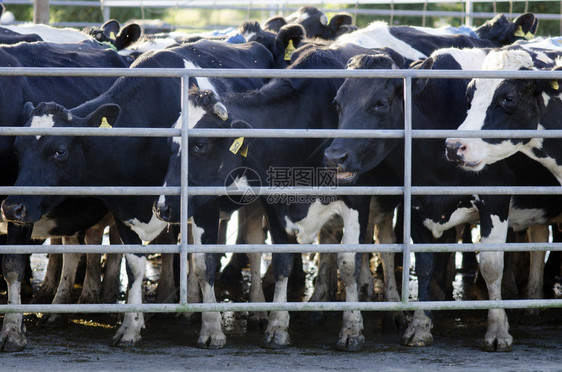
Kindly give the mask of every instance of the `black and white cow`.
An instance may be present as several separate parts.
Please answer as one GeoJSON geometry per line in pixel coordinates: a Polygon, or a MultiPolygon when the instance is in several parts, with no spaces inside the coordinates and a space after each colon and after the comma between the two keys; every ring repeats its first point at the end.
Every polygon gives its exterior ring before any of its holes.
{"type": "MultiPolygon", "coordinates": [[[[500,129],[510,130],[527,129],[545,130],[562,128],[562,123],[559,115],[562,105],[558,80],[554,79],[474,79],[469,88],[470,108],[464,121],[457,129],[461,130],[500,129]]],[[[561,138],[509,138],[505,139],[467,138],[450,138],[446,140],[447,158],[467,170],[477,172],[482,171],[487,165],[508,157],[519,151],[542,164],[562,183],[562,159],[561,138]]],[[[492,52],[487,56],[482,66],[483,70],[505,71],[536,70],[543,66],[536,67],[540,61],[534,60],[528,52],[523,50],[502,50],[492,52]]],[[[559,66],[553,66],[549,69],[558,70],[559,66]]]]}
{"type": "Polygon", "coordinates": [[[338,13],[331,17],[328,23],[328,17],[321,11],[317,8],[312,6],[305,6],[300,8],[295,12],[286,17],[278,16],[273,17],[264,22],[263,28],[270,31],[279,32],[282,27],[289,24],[298,24],[304,27],[307,37],[312,39],[315,38],[326,40],[334,40],[340,35],[351,32],[357,29],[353,24],[352,16],[348,13],[338,13]]]}
{"type": "Polygon", "coordinates": [[[42,24],[34,24],[4,25],[0,27],[3,32],[10,31],[22,35],[30,35],[31,39],[28,41],[43,41],[55,43],[78,43],[86,41],[95,41],[99,43],[105,43],[113,48],[120,50],[129,46],[138,40],[141,35],[141,30],[139,25],[133,23],[126,26],[121,29],[120,25],[116,20],[111,20],[98,27],[95,26],[86,28],[83,32],[77,29],[71,28],[57,28],[42,24]]]}
{"type": "MultiPolygon", "coordinates": [[[[170,155],[170,148],[165,138],[51,137],[22,136],[17,138],[15,145],[19,155],[20,169],[16,185],[162,185],[170,155]],[[34,171],[38,167],[44,171],[39,173],[34,171]]],[[[43,103],[35,107],[27,124],[31,127],[97,127],[104,123],[117,127],[171,127],[178,119],[180,112],[180,78],[121,78],[108,90],[96,98],[70,110],[54,103],[43,103]]],[[[253,43],[235,45],[203,40],[198,42],[164,50],[144,53],[131,67],[138,68],[235,68],[269,68],[272,62],[271,52],[259,44],[253,43]]],[[[152,206],[155,200],[151,197],[114,196],[100,198],[114,215],[121,238],[125,244],[138,244],[141,240],[152,241],[168,224],[157,219],[152,212],[152,206]]],[[[11,196],[3,202],[4,214],[10,214],[14,221],[32,223],[57,205],[61,201],[56,197],[37,196],[33,197],[11,196]],[[18,214],[10,211],[23,211],[18,214]]],[[[190,80],[190,84],[208,88],[215,86],[218,92],[247,90],[262,85],[262,79],[214,79],[198,78],[190,80]]],[[[145,326],[142,313],[128,313],[114,338],[114,344],[126,346],[134,343],[140,339],[140,330],[145,326]]],[[[141,286],[146,258],[126,253],[127,265],[132,277],[128,303],[140,303],[142,296],[141,286]]],[[[224,345],[224,334],[217,335],[215,329],[210,329],[221,322],[217,313],[204,313],[200,342],[203,346],[218,347],[224,345]]],[[[203,287],[203,301],[214,301],[214,293],[203,287]]],[[[209,237],[201,236],[195,229],[196,242],[206,242],[209,237]]],[[[219,221],[217,216],[210,216],[215,221],[219,221]]]]}
{"type": "Polygon", "coordinates": [[[390,26],[383,22],[377,21],[364,28],[348,34],[343,35],[336,39],[336,43],[355,43],[364,47],[373,48],[388,47],[400,52],[402,56],[412,60],[425,59],[434,51],[439,48],[456,47],[460,48],[467,47],[499,47],[511,44],[518,40],[527,40],[533,36],[538,26],[538,19],[531,13],[525,13],[511,22],[503,14],[498,16],[466,34],[458,32],[449,28],[442,28],[436,29],[424,27],[400,26],[390,26]]]}
{"type": "MultiPolygon", "coordinates": [[[[412,199],[414,205],[412,235],[415,242],[430,242],[432,237],[439,238],[448,229],[462,223],[480,220],[483,242],[505,242],[510,197],[501,196],[474,196],[470,197],[452,196],[417,196],[412,199]]],[[[404,120],[402,81],[395,79],[347,79],[338,92],[336,103],[340,108],[340,128],[402,129],[404,120]],[[362,91],[367,92],[361,100],[351,98],[351,91],[362,91]]],[[[385,174],[401,184],[403,157],[403,151],[397,140],[377,139],[336,139],[325,153],[327,165],[338,167],[343,175],[352,181],[360,174],[366,172],[380,172],[380,167],[385,165],[396,173],[385,174]]],[[[412,115],[414,129],[445,129],[463,120],[466,110],[464,91],[468,80],[420,79],[414,83],[412,115]]],[[[415,185],[472,185],[517,184],[517,176],[506,164],[496,164],[492,170],[479,178],[460,171],[443,160],[438,140],[414,140],[413,145],[413,169],[412,180],[415,185]]],[[[486,54],[485,50],[451,50],[438,52],[416,68],[456,69],[478,69],[486,54]]],[[[489,312],[488,331],[484,340],[484,347],[489,350],[510,350],[512,339],[507,330],[507,319],[503,310],[494,309],[489,312]]],[[[503,265],[503,253],[481,252],[482,273],[488,284],[490,299],[501,299],[501,272],[503,265]]],[[[425,345],[432,342],[430,317],[425,312],[418,311],[403,338],[403,343],[414,346],[425,345]]],[[[429,276],[433,268],[433,254],[416,254],[416,266],[419,279],[419,300],[429,300],[429,276]]],[[[383,57],[361,56],[350,62],[350,68],[398,68],[393,62],[383,57]]],[[[550,217],[545,217],[539,223],[546,223],[550,217]]],[[[534,223],[530,220],[522,223],[534,223]]]]}

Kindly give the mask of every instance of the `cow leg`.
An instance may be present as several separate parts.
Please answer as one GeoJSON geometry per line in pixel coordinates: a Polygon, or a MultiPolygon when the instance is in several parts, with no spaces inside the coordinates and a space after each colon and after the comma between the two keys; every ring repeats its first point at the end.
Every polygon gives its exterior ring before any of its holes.
{"type": "MultiPolygon", "coordinates": [[[[174,254],[161,254],[161,264],[160,275],[156,292],[156,303],[172,303],[177,301],[177,291],[174,279],[174,254]]],[[[159,244],[178,244],[179,225],[171,225],[169,229],[164,230],[155,240],[154,243],[159,244]]]]}
{"type": "MultiPolygon", "coordinates": [[[[35,295],[32,303],[51,303],[55,295],[60,277],[62,267],[63,255],[59,254],[50,253],[48,260],[45,276],[40,288],[35,295]]],[[[62,245],[62,239],[58,238],[51,238],[51,244],[58,245],[62,245]]]]}
{"type": "Polygon", "coordinates": [[[84,304],[91,303],[99,303],[101,288],[101,254],[97,253],[88,253],[86,256],[87,261],[86,272],[82,291],[78,301],[78,303],[84,304]]]}
{"type": "MultiPolygon", "coordinates": [[[[121,264],[123,256],[123,253],[115,253],[113,254],[106,254],[105,269],[102,284],[100,299],[100,303],[116,303],[119,296],[121,264]]],[[[122,244],[121,238],[117,230],[115,223],[110,225],[109,234],[109,240],[111,245],[117,245],[122,244]]]]}
{"type": "MultiPolygon", "coordinates": [[[[337,263],[337,253],[318,253],[318,269],[314,284],[314,290],[308,302],[327,302],[334,301],[336,296],[338,282],[337,263]]],[[[343,221],[339,218],[332,218],[322,227],[319,233],[319,244],[337,244],[341,243],[343,230],[343,221]]],[[[324,318],[324,312],[316,311],[305,312],[303,316],[304,321],[309,324],[319,324],[324,318]]]]}
{"type": "MultiPolygon", "coordinates": [[[[343,312],[342,326],[336,346],[339,350],[352,351],[358,351],[362,349],[365,341],[362,333],[363,327],[363,319],[360,311],[356,310],[348,310],[343,312]]],[[[360,254],[344,252],[345,253],[338,253],[338,267],[341,280],[345,288],[346,298],[346,302],[359,302],[359,296],[357,282],[360,265],[360,254]]],[[[360,228],[362,227],[366,228],[368,217],[368,210],[364,213],[359,213],[357,210],[345,208],[341,213],[344,224],[343,244],[359,244],[363,242],[365,231],[360,228]],[[362,216],[364,221],[359,220],[362,216]]]]}
{"type": "MultiPolygon", "coordinates": [[[[532,299],[540,299],[544,298],[543,287],[544,289],[543,283],[546,251],[532,251],[530,254],[530,261],[529,276],[527,288],[527,298],[532,299]]],[[[544,225],[545,226],[533,226],[528,229],[529,239],[530,242],[548,242],[549,234],[548,226],[544,225]]],[[[538,315],[540,311],[539,309],[527,309],[527,313],[533,315],[538,315]]]]}
{"type": "MultiPolygon", "coordinates": [[[[74,287],[77,268],[82,254],[76,253],[65,253],[63,256],[63,263],[61,275],[56,294],[52,302],[54,304],[68,304],[72,302],[72,292],[74,287]]],[[[63,314],[55,313],[44,314],[42,321],[43,326],[56,327],[64,326],[67,321],[67,316],[63,314]]],[[[63,237],[63,244],[79,244],[78,239],[73,237],[63,237]]]]}
{"type": "MultiPolygon", "coordinates": [[[[383,271],[384,281],[384,297],[387,302],[400,302],[401,300],[398,290],[398,285],[396,279],[394,257],[394,253],[388,252],[382,252],[378,254],[380,255],[383,271]]],[[[396,237],[393,225],[393,213],[387,213],[375,226],[375,236],[377,244],[396,244],[396,237]]],[[[407,324],[407,321],[404,313],[400,311],[392,312],[392,319],[397,328],[400,329],[407,324]]]]}
{"type": "MultiPolygon", "coordinates": [[[[290,343],[290,339],[288,331],[290,317],[288,311],[271,311],[269,315],[268,325],[264,335],[263,347],[277,349],[287,347],[290,343]]],[[[275,284],[273,300],[274,303],[287,303],[287,294],[288,282],[294,261],[293,255],[284,253],[273,253],[271,262],[273,274],[276,279],[275,284]]]]}
{"type": "MultiPolygon", "coordinates": [[[[192,253],[195,274],[198,280],[201,290],[203,299],[203,303],[216,303],[214,287],[214,282],[217,265],[217,258],[215,254],[210,254],[192,253]]],[[[219,225],[219,208],[216,204],[202,213],[194,215],[192,226],[193,239],[195,244],[209,244],[217,241],[219,225]]],[[[197,345],[199,347],[213,349],[222,348],[226,343],[226,337],[222,330],[222,320],[220,312],[203,312],[201,328],[197,345]]]]}
{"type": "MultiPolygon", "coordinates": [[[[126,267],[129,280],[128,287],[127,304],[142,304],[142,282],[144,278],[146,267],[146,258],[144,255],[130,254],[124,254],[126,261],[126,267]]],[[[126,347],[130,347],[137,343],[141,338],[140,332],[145,326],[143,313],[140,312],[136,313],[125,313],[121,325],[112,339],[112,346],[126,347]]],[[[116,219],[116,225],[123,244],[140,244],[142,243],[138,236],[133,231],[123,224],[120,220],[116,219]]]]}
{"type": "MultiPolygon", "coordinates": [[[[504,309],[489,309],[488,314],[488,327],[482,345],[483,349],[487,351],[510,351],[513,340],[512,336],[508,333],[509,327],[508,319],[504,309]]],[[[504,262],[503,264],[504,252],[480,252],[479,256],[480,268],[482,275],[486,282],[487,287],[490,300],[501,300],[501,286],[504,262]]],[[[486,210],[486,206],[483,202],[479,207],[480,220],[482,235],[482,243],[504,243],[507,235],[508,223],[506,218],[502,221],[500,216],[491,214],[486,210]]]]}
{"type": "MultiPolygon", "coordinates": [[[[242,221],[244,225],[242,230],[244,234],[244,240],[246,244],[265,244],[266,236],[263,226],[263,219],[265,212],[259,200],[245,206],[239,210],[239,225],[242,221]]],[[[265,298],[262,286],[261,271],[261,253],[248,253],[247,255],[250,265],[251,274],[250,295],[250,302],[265,302],[265,298]]],[[[248,324],[256,325],[262,328],[267,324],[268,318],[266,311],[256,312],[249,312],[248,324]]]]}
{"type": "MultiPolygon", "coordinates": [[[[2,258],[2,268],[4,277],[8,287],[8,304],[21,304],[21,283],[24,277],[25,265],[25,255],[6,254],[2,258]]],[[[25,329],[22,313],[6,313],[4,317],[2,330],[0,336],[0,350],[9,352],[14,351],[22,351],[26,346],[25,329]]],[[[26,244],[29,242],[32,229],[32,225],[16,225],[12,223],[8,223],[8,231],[7,244],[26,244]]]]}

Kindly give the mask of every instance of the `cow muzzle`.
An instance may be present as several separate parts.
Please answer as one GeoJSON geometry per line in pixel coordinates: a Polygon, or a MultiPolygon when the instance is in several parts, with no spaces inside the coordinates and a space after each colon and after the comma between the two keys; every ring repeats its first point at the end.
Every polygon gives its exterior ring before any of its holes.
{"type": "Polygon", "coordinates": [[[1,207],[3,219],[8,221],[15,222],[26,222],[27,213],[27,209],[24,203],[12,203],[4,201],[1,207]]]}
{"type": "Polygon", "coordinates": [[[467,149],[466,145],[456,140],[446,140],[446,157],[448,161],[459,163],[464,163],[464,154],[467,149]]]}
{"type": "Polygon", "coordinates": [[[345,170],[349,167],[350,159],[350,155],[347,151],[338,149],[333,149],[329,148],[325,150],[324,156],[325,162],[326,167],[331,168],[337,169],[336,177],[339,184],[352,183],[357,179],[358,172],[351,172],[345,170]]]}

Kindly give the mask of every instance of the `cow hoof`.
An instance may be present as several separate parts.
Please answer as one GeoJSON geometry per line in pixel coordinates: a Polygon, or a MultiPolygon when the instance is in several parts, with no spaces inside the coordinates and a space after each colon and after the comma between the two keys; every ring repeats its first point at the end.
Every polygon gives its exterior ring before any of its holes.
{"type": "Polygon", "coordinates": [[[268,322],[268,318],[266,313],[264,312],[251,312],[248,317],[247,324],[248,329],[258,329],[262,330],[267,328],[268,322]]]}
{"type": "Polygon", "coordinates": [[[489,339],[484,339],[481,346],[484,351],[495,352],[508,352],[512,351],[512,338],[494,338],[493,340],[489,339]]]}
{"type": "Polygon", "coordinates": [[[58,314],[52,313],[50,314],[44,314],[44,315],[40,322],[40,325],[46,328],[62,328],[67,326],[68,324],[68,319],[65,315],[61,314],[58,314]]]}
{"type": "Polygon", "coordinates": [[[203,338],[205,339],[200,338],[197,343],[197,347],[199,348],[206,349],[219,349],[224,347],[226,343],[226,336],[223,334],[222,336],[208,337],[203,338]]]}
{"type": "Polygon", "coordinates": [[[124,335],[119,333],[113,337],[112,341],[111,346],[115,347],[126,348],[131,348],[136,345],[141,338],[139,334],[137,337],[124,335]]]}
{"type": "Polygon", "coordinates": [[[272,331],[265,332],[264,336],[263,347],[270,349],[282,349],[288,347],[290,343],[290,338],[288,332],[280,329],[276,329],[272,331]]]}
{"type": "Polygon", "coordinates": [[[24,350],[26,346],[27,342],[25,337],[23,333],[17,331],[14,329],[9,331],[3,331],[0,337],[0,350],[6,352],[16,352],[24,350]]]}
{"type": "Polygon", "coordinates": [[[433,342],[433,338],[431,332],[414,331],[416,332],[410,332],[407,329],[401,340],[401,344],[405,346],[416,347],[422,347],[431,345],[433,342]]]}
{"type": "Polygon", "coordinates": [[[363,349],[365,342],[364,335],[360,334],[356,336],[345,336],[340,338],[337,343],[336,346],[337,349],[343,351],[355,352],[360,351],[363,349]]]}

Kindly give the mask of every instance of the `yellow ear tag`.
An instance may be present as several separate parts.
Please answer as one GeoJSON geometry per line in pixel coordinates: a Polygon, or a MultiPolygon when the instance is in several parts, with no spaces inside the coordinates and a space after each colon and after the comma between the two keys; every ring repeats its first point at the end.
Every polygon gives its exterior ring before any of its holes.
{"type": "Polygon", "coordinates": [[[240,137],[236,139],[235,139],[230,148],[229,149],[233,154],[237,154],[238,152],[241,148],[243,144],[244,138],[245,137],[240,137]]]}
{"type": "Polygon", "coordinates": [[[240,155],[244,156],[242,157],[247,157],[248,149],[248,145],[244,145],[240,151],[240,155]]]}
{"type": "Polygon", "coordinates": [[[295,48],[292,40],[289,40],[289,42],[286,49],[285,48],[284,59],[286,61],[290,61],[292,55],[296,48],[295,48]]]}
{"type": "Polygon", "coordinates": [[[555,90],[557,90],[555,91],[559,90],[559,84],[557,80],[553,80],[551,83],[551,87],[555,90]]]}
{"type": "Polygon", "coordinates": [[[116,37],[113,31],[110,33],[110,37],[113,41],[114,39],[115,41],[116,37]]]}
{"type": "Polygon", "coordinates": [[[524,37],[526,38],[524,39],[530,40],[534,38],[534,34],[533,34],[529,32],[527,32],[524,37]]]}
{"type": "Polygon", "coordinates": [[[521,26],[520,25],[514,33],[514,36],[521,37],[525,37],[525,33],[523,31],[521,26]]]}
{"type": "Polygon", "coordinates": [[[112,128],[112,127],[108,122],[106,117],[102,117],[102,120],[100,125],[99,128],[112,128]]]}

